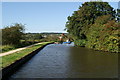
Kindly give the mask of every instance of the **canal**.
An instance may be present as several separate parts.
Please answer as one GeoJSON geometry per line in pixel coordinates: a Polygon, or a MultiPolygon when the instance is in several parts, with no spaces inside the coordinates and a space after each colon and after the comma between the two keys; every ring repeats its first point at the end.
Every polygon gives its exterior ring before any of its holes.
{"type": "Polygon", "coordinates": [[[73,42],[72,44],[52,44],[48,45],[37,54],[30,60],[19,69],[16,73],[11,76],[11,78],[117,78],[118,76],[118,54],[116,53],[111,53],[96,51],[85,48],[78,47],[74,47],[74,46],[73,42]]]}

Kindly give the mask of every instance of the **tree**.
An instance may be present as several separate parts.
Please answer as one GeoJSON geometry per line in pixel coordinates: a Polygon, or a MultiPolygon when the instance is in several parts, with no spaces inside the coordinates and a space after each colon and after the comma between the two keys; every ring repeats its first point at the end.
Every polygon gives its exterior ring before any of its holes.
{"type": "Polygon", "coordinates": [[[23,36],[25,40],[30,40],[34,41],[35,40],[39,40],[43,38],[41,34],[39,33],[27,33],[23,36]]]}
{"type": "Polygon", "coordinates": [[[120,22],[120,9],[117,9],[117,15],[116,13],[117,22],[120,22]]]}
{"type": "Polygon", "coordinates": [[[15,45],[19,44],[20,40],[21,38],[22,40],[22,36],[24,33],[24,29],[25,31],[24,26],[24,25],[16,23],[16,24],[9,26],[8,26],[3,29],[2,30],[2,42],[3,46],[5,44],[15,45]]]}
{"type": "Polygon", "coordinates": [[[114,52],[119,52],[118,48],[119,50],[118,46],[120,46],[120,34],[117,32],[120,32],[120,24],[119,22],[115,22],[115,20],[110,20],[110,15],[104,15],[99,17],[95,20],[95,22],[89,29],[89,31],[86,35],[88,40],[86,44],[86,47],[91,48],[96,50],[100,50],[114,52]]]}
{"type": "Polygon", "coordinates": [[[90,27],[90,25],[94,24],[96,18],[103,15],[107,15],[110,14],[111,16],[111,20],[114,19],[115,19],[115,10],[113,10],[113,8],[106,2],[84,2],[86,3],[82,4],[82,8],[81,5],[78,10],[73,12],[72,16],[68,16],[68,21],[66,22],[66,26],[67,32],[73,36],[74,40],[79,39],[86,39],[86,34],[88,30],[90,27]]]}

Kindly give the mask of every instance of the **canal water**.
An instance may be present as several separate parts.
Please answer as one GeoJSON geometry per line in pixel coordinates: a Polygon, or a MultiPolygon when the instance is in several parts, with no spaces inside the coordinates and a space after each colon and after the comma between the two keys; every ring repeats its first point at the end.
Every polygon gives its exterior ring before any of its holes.
{"type": "Polygon", "coordinates": [[[19,69],[16,73],[11,76],[11,78],[117,78],[118,76],[118,54],[114,53],[111,53],[96,51],[85,48],[78,47],[74,47],[74,46],[73,42],[72,44],[52,44],[48,45],[42,50],[37,54],[30,60],[19,69]]]}

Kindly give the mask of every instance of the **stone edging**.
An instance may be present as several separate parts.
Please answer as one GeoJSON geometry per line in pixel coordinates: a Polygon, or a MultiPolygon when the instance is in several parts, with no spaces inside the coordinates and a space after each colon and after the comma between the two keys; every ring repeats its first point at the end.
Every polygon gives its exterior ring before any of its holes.
{"type": "Polygon", "coordinates": [[[7,80],[12,74],[18,70],[21,66],[22,65],[32,58],[35,54],[36,54],[46,46],[49,44],[51,44],[53,43],[49,43],[47,44],[46,44],[39,48],[27,55],[20,59],[16,61],[10,65],[2,69],[2,80],[7,80]]]}

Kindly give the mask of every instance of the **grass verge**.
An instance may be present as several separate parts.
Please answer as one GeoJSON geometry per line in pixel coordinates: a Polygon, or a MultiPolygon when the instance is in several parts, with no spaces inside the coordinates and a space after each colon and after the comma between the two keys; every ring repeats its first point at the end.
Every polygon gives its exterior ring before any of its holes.
{"type": "Polygon", "coordinates": [[[2,64],[1,62],[2,66],[1,64],[0,67],[4,68],[5,67],[6,67],[15,62],[15,61],[20,59],[25,56],[29,54],[35,50],[43,46],[44,45],[45,45],[52,42],[44,42],[41,44],[35,45],[31,47],[25,49],[14,53],[9,55],[3,56],[2,59],[2,64]]]}
{"type": "Polygon", "coordinates": [[[16,47],[12,45],[3,45],[1,46],[0,47],[1,51],[2,50],[0,53],[2,53],[12,50],[16,49],[16,47]]]}

